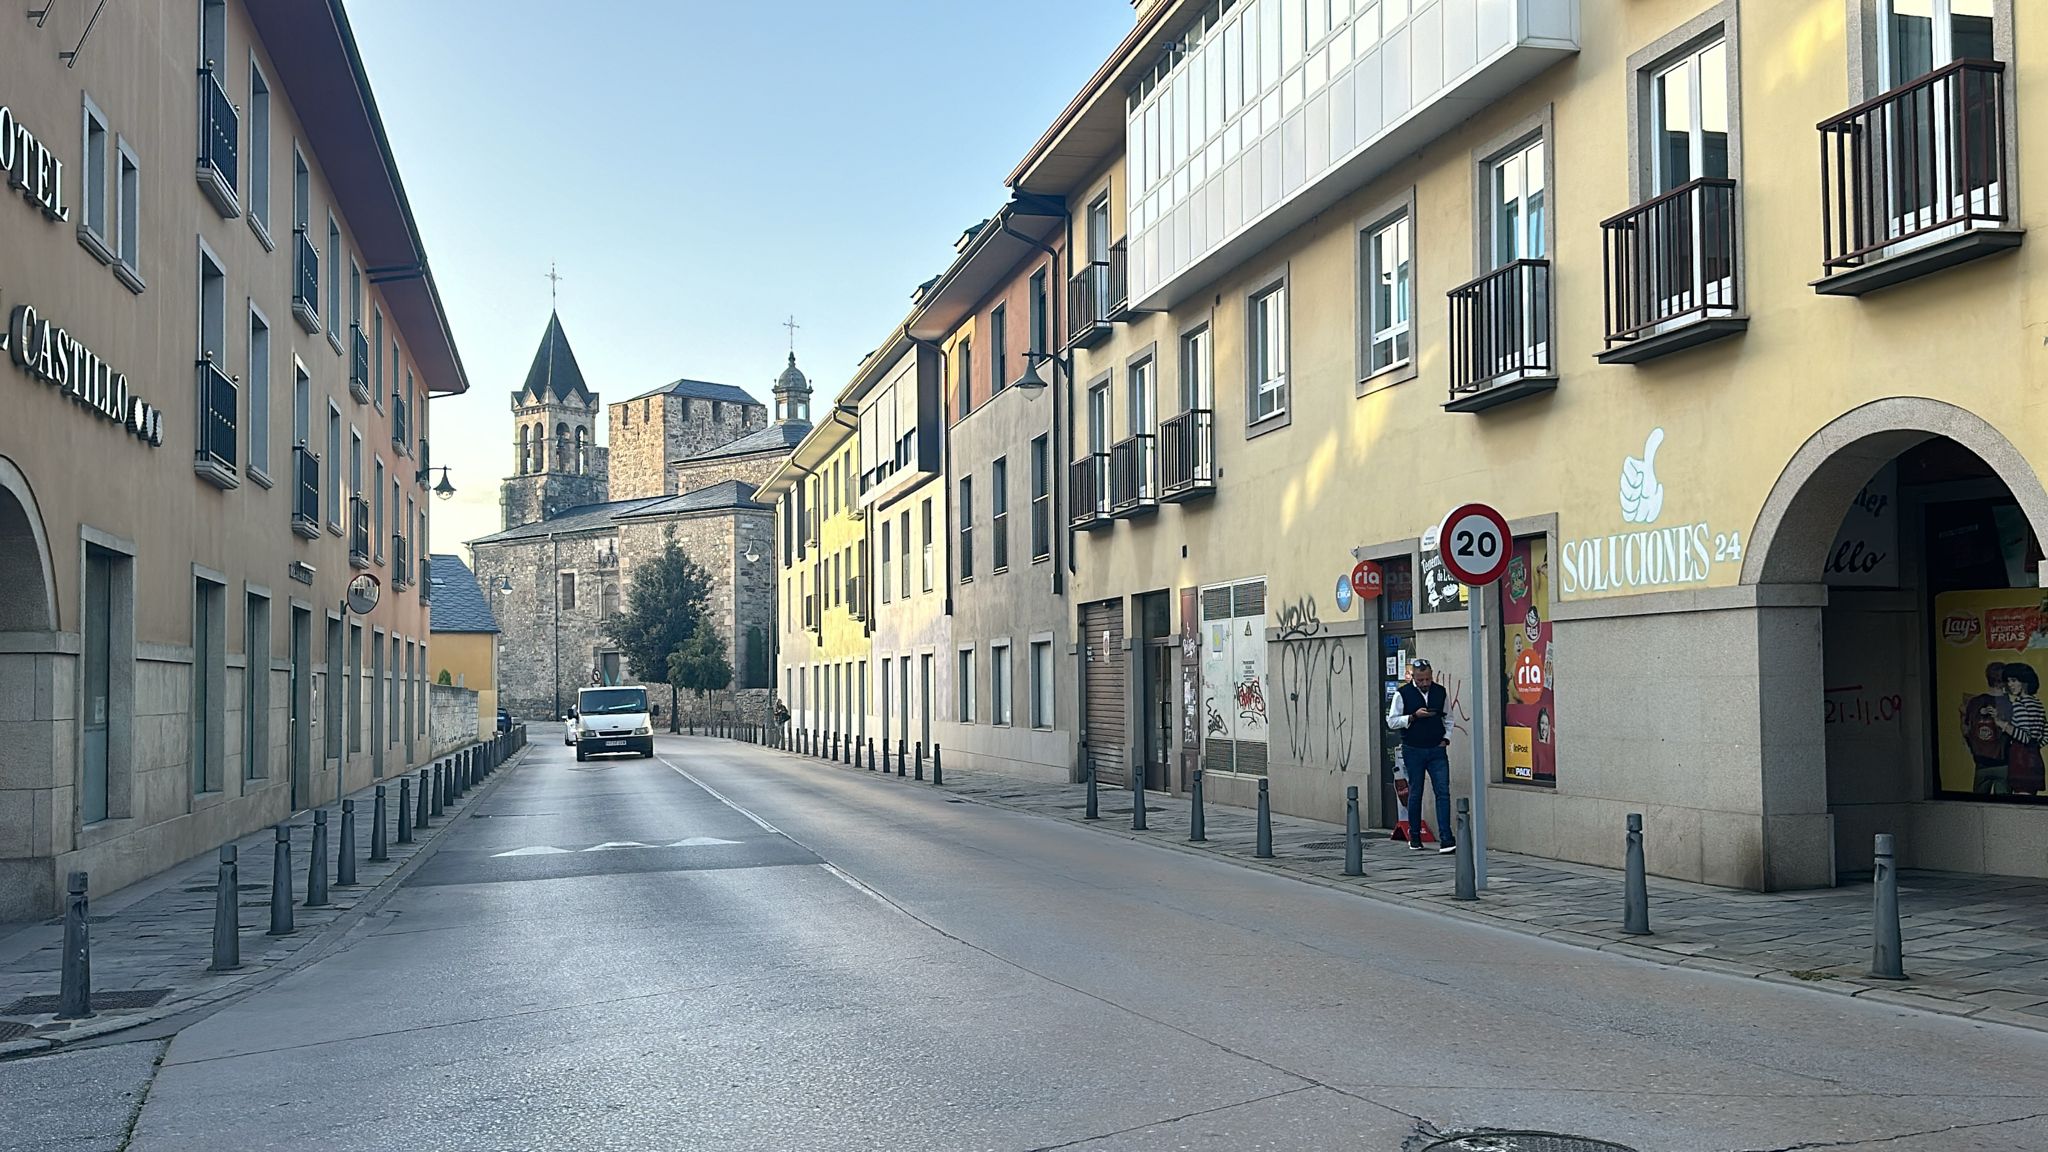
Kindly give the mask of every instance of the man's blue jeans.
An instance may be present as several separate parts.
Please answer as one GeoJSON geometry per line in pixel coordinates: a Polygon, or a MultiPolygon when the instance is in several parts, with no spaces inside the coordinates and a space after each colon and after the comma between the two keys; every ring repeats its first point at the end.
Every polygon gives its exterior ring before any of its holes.
{"type": "Polygon", "coordinates": [[[1402,750],[1404,769],[1408,783],[1407,820],[1410,843],[1421,843],[1421,819],[1423,784],[1426,776],[1434,793],[1437,822],[1436,831],[1439,842],[1446,847],[1455,844],[1455,836],[1451,826],[1448,757],[1443,747],[1427,748],[1404,746],[1402,750]]]}

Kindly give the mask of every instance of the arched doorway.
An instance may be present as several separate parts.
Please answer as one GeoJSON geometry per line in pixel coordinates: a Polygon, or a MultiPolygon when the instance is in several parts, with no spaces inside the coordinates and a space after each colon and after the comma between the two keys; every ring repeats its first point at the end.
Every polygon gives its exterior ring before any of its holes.
{"type": "MultiPolygon", "coordinates": [[[[57,609],[51,559],[40,512],[26,478],[10,460],[0,456],[0,633],[11,633],[6,650],[0,652],[0,676],[9,684],[56,688],[51,668],[65,659],[56,643],[57,609]]],[[[54,875],[47,847],[40,856],[28,830],[34,826],[24,809],[46,805],[49,796],[41,781],[31,786],[0,790],[0,920],[45,916],[56,906],[54,875]]],[[[54,764],[56,778],[68,784],[70,764],[54,764]]],[[[40,708],[34,714],[39,722],[57,724],[40,708]]]]}
{"type": "Polygon", "coordinates": [[[1766,719],[1763,787],[1767,872],[1781,881],[1818,882],[1822,857],[1835,875],[1868,872],[1874,832],[1895,834],[1902,866],[1966,872],[2048,876],[2048,787],[2041,766],[2048,742],[2042,681],[2048,680],[2048,609],[2039,580],[2048,496],[2033,468],[2003,435],[1976,414],[1931,399],[1892,398],[1860,407],[1823,427],[1795,454],[1763,506],[1745,563],[1742,581],[1759,587],[1759,602],[1785,605],[1760,620],[1760,696],[1766,719]]]}
{"type": "Polygon", "coordinates": [[[54,632],[58,625],[50,554],[39,511],[25,477],[9,459],[0,456],[0,632],[54,632]]]}

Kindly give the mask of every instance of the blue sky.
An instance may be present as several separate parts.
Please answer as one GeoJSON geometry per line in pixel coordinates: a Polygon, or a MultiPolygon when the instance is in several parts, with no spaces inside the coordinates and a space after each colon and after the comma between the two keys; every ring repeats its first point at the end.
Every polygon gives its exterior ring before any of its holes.
{"type": "Polygon", "coordinates": [[[764,401],[788,349],[783,319],[796,315],[798,360],[822,391],[836,391],[907,310],[911,289],[949,263],[956,235],[1003,202],[1003,178],[1132,24],[1129,0],[1044,0],[1022,7],[977,0],[745,3],[665,0],[350,0],[349,11],[473,386],[468,397],[434,400],[430,424],[436,462],[451,465],[459,496],[436,508],[433,547],[441,552],[498,527],[498,485],[511,466],[509,392],[524,377],[548,314],[548,263],[559,264],[562,320],[587,379],[609,402],[685,375],[743,386],[764,401]]]}

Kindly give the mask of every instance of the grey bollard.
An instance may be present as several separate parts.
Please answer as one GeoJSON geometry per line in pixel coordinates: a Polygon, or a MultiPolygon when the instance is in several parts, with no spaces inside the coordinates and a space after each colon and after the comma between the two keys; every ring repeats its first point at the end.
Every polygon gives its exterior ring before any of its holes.
{"type": "Polygon", "coordinates": [[[1193,771],[1190,796],[1190,833],[1188,838],[1190,842],[1206,842],[1205,815],[1203,800],[1203,770],[1197,769],[1193,771]]]}
{"type": "Polygon", "coordinates": [[[323,808],[314,811],[308,870],[308,887],[304,906],[311,908],[329,906],[327,863],[327,811],[323,808]]]}
{"type": "Polygon", "coordinates": [[[1132,807],[1131,828],[1135,831],[1147,830],[1145,795],[1145,764],[1134,759],[1130,771],[1133,808],[1132,807]]]}
{"type": "Polygon", "coordinates": [[[294,932],[294,921],[290,859],[290,824],[280,824],[275,827],[275,836],[271,904],[271,920],[268,934],[275,937],[294,932]]]}
{"type": "Polygon", "coordinates": [[[414,823],[416,831],[424,831],[431,827],[430,809],[431,805],[430,796],[432,789],[430,769],[422,768],[419,774],[419,788],[414,823]]]}
{"type": "Polygon", "coordinates": [[[1473,852],[1470,848],[1470,799],[1461,797],[1457,800],[1455,820],[1455,841],[1461,848],[1455,855],[1455,882],[1454,899],[1461,901],[1473,901],[1478,900],[1473,852]]]}
{"type": "Polygon", "coordinates": [[[1343,875],[1355,877],[1363,875],[1359,800],[1358,787],[1346,786],[1346,833],[1343,875]]]}
{"type": "Polygon", "coordinates": [[[230,971],[240,966],[239,947],[239,892],[238,847],[233,844],[220,846],[216,890],[216,902],[213,932],[213,955],[209,970],[219,972],[230,971]]]}
{"type": "Polygon", "coordinates": [[[343,799],[342,806],[340,849],[337,859],[336,883],[342,886],[356,885],[355,830],[354,799],[343,799]]]}
{"type": "Polygon", "coordinates": [[[1645,935],[1651,934],[1648,903],[1643,837],[1643,816],[1632,812],[1626,817],[1624,934],[1645,935]]]}
{"type": "Polygon", "coordinates": [[[1907,978],[1904,970],[1893,834],[1876,834],[1873,883],[1874,903],[1873,947],[1870,975],[1875,979],[1902,980],[1907,978]]]}
{"type": "Polygon", "coordinates": [[[877,771],[876,758],[876,745],[874,737],[870,737],[867,741],[866,754],[867,760],[865,769],[871,772],[877,771]]]}
{"type": "Polygon", "coordinates": [[[1258,782],[1257,803],[1257,822],[1254,857],[1264,859],[1273,858],[1270,805],[1269,797],[1268,780],[1262,777],[1258,782]]]}
{"type": "Polygon", "coordinates": [[[935,742],[933,746],[932,765],[932,783],[936,786],[943,786],[943,776],[940,746],[935,742]]]}
{"type": "Polygon", "coordinates": [[[401,778],[398,805],[398,824],[396,838],[397,844],[409,844],[413,842],[411,822],[411,787],[412,779],[409,775],[401,778]]]}
{"type": "Polygon", "coordinates": [[[386,785],[378,784],[375,789],[373,805],[373,827],[371,832],[369,861],[375,863],[387,862],[389,858],[387,835],[387,808],[386,785]]]}
{"type": "Polygon", "coordinates": [[[448,762],[444,761],[434,764],[430,815],[437,819],[444,813],[448,798],[446,788],[448,762]]]}
{"type": "Polygon", "coordinates": [[[907,765],[907,739],[899,739],[897,761],[897,770],[896,775],[900,778],[905,777],[907,765]]]}
{"type": "MultiPolygon", "coordinates": [[[[1092,760],[1085,760],[1084,765],[1084,773],[1086,793],[1084,820],[1099,820],[1099,809],[1098,780],[1092,760]]],[[[1084,756],[1087,750],[1083,748],[1084,756]]]]}
{"type": "Polygon", "coordinates": [[[913,779],[920,782],[924,780],[924,746],[921,740],[915,747],[915,766],[913,779]]]}
{"type": "Polygon", "coordinates": [[[63,952],[61,960],[60,993],[57,1019],[82,1019],[92,1017],[91,997],[88,886],[88,874],[82,870],[68,873],[64,925],[63,952]]]}

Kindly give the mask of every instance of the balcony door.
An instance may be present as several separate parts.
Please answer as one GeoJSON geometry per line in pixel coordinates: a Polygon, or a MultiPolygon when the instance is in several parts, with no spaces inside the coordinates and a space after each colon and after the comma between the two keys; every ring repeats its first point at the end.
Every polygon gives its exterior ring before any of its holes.
{"type": "MultiPolygon", "coordinates": [[[[1491,172],[1491,253],[1493,270],[1506,269],[1520,261],[1547,259],[1547,199],[1545,142],[1539,138],[1494,162],[1491,172]]],[[[1512,336],[1497,332],[1484,339],[1492,355],[1477,361],[1480,378],[1492,378],[1520,370],[1525,365],[1549,363],[1547,280],[1539,275],[1520,274],[1512,277],[1487,305],[1505,310],[1500,321],[1514,325],[1512,336]]]]}
{"type": "MultiPolygon", "coordinates": [[[[1890,137],[1888,151],[1891,238],[1906,238],[1963,215],[2003,215],[2002,192],[1997,179],[1997,78],[1958,70],[1891,100],[1881,128],[1890,137]]],[[[1992,60],[1995,40],[1994,0],[1881,0],[1880,84],[1887,94],[1907,87],[1962,60],[1992,60]]]]}
{"type": "Polygon", "coordinates": [[[1108,265],[1111,237],[1110,206],[1109,198],[1106,193],[1089,204],[1086,216],[1086,235],[1089,282],[1093,291],[1091,319],[1103,317],[1109,304],[1108,293],[1108,265]]]}
{"type": "MultiPolygon", "coordinates": [[[[1727,46],[1719,41],[1692,52],[1652,78],[1652,198],[1663,197],[1701,179],[1725,179],[1730,175],[1727,46]]],[[[1705,308],[1734,306],[1733,264],[1726,257],[1724,244],[1708,243],[1708,227],[1726,223],[1703,219],[1723,202],[1716,197],[1673,197],[1668,209],[1646,218],[1650,228],[1670,233],[1644,238],[1650,274],[1647,285],[1655,295],[1653,316],[1689,317],[1705,308]]]]}
{"type": "Polygon", "coordinates": [[[1095,509],[1099,511],[1108,507],[1109,497],[1109,478],[1107,461],[1110,439],[1110,407],[1109,388],[1106,382],[1091,389],[1088,396],[1089,416],[1088,443],[1095,485],[1095,509]]]}

